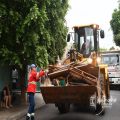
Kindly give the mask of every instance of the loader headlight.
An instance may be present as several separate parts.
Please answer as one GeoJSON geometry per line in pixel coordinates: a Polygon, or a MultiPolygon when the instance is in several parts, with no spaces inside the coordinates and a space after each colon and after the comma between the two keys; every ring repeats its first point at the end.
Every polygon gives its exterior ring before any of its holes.
{"type": "Polygon", "coordinates": [[[101,58],[99,57],[97,57],[97,63],[99,64],[101,62],[101,58]]]}
{"type": "Polygon", "coordinates": [[[88,58],[88,63],[91,64],[93,60],[91,59],[93,58],[88,58]]]}

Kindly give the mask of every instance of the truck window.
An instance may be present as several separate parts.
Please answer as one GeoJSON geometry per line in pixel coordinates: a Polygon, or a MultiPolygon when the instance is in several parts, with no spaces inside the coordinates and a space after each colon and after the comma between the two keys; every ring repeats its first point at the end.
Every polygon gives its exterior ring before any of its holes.
{"type": "Polygon", "coordinates": [[[103,64],[114,65],[118,65],[119,63],[118,57],[115,55],[103,55],[102,58],[102,62],[103,64]]]}

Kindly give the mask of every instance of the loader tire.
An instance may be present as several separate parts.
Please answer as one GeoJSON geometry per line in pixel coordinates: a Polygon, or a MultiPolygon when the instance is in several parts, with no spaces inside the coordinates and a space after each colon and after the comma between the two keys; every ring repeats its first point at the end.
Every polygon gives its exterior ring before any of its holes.
{"type": "Polygon", "coordinates": [[[70,108],[70,104],[68,103],[61,103],[57,104],[58,109],[61,114],[69,112],[70,108]]]}
{"type": "Polygon", "coordinates": [[[100,116],[105,114],[105,110],[102,105],[103,104],[97,104],[96,109],[96,115],[99,115],[100,116]]]}

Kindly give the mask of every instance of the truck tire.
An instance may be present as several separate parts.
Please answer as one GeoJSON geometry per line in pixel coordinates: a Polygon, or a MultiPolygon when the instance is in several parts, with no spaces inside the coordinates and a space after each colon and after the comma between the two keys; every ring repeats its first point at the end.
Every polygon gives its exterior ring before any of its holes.
{"type": "Polygon", "coordinates": [[[68,103],[61,103],[57,104],[58,109],[61,114],[69,112],[70,108],[70,104],[68,103]]]}
{"type": "Polygon", "coordinates": [[[105,111],[105,110],[102,105],[103,104],[97,104],[96,109],[96,115],[104,115],[105,111]]]}
{"type": "Polygon", "coordinates": [[[100,103],[97,102],[97,94],[95,94],[94,105],[95,106],[90,107],[91,112],[96,114],[97,115],[103,115],[104,114],[104,110],[102,102],[100,103]]]}

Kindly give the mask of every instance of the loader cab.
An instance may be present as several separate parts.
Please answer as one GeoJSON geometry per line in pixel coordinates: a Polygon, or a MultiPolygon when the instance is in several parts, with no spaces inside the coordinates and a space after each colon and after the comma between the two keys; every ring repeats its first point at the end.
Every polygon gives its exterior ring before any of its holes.
{"type": "Polygon", "coordinates": [[[73,27],[74,31],[74,41],[75,47],[77,50],[78,51],[82,54],[83,54],[84,57],[89,57],[91,53],[91,52],[95,51],[97,53],[99,49],[99,36],[102,38],[104,38],[104,31],[99,29],[99,25],[95,24],[90,24],[92,25],[79,26],[75,26],[73,27]]]}

